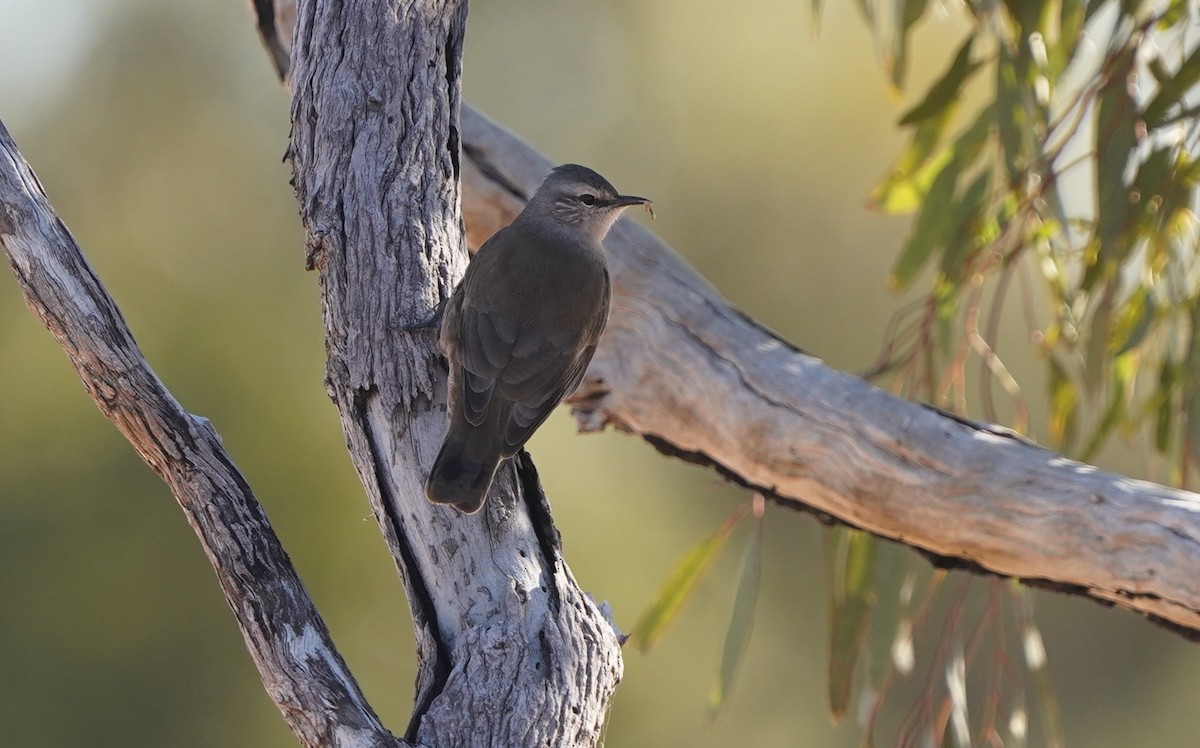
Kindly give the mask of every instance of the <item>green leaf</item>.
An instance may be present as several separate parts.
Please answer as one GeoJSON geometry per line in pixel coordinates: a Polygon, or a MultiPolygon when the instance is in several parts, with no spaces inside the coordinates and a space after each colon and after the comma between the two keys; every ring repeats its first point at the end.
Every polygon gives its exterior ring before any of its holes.
{"type": "Polygon", "coordinates": [[[1102,380],[1108,368],[1110,351],[1114,348],[1112,337],[1112,332],[1114,325],[1114,297],[1116,292],[1115,281],[1108,283],[1100,293],[1100,298],[1091,317],[1085,353],[1085,364],[1083,374],[1083,381],[1086,388],[1090,393],[1095,393],[1099,388],[1102,380]]]}
{"type": "Polygon", "coordinates": [[[1085,275],[1083,288],[1089,291],[1101,277],[1105,277],[1130,251],[1132,242],[1126,241],[1126,234],[1131,222],[1131,208],[1130,191],[1125,182],[1125,172],[1137,143],[1138,110],[1132,95],[1130,79],[1135,59],[1135,47],[1127,44],[1117,55],[1112,71],[1098,94],[1099,105],[1096,126],[1096,238],[1098,242],[1098,254],[1085,275]]]}
{"type": "Polygon", "coordinates": [[[1130,191],[1131,199],[1136,199],[1136,203],[1132,205],[1131,212],[1136,212],[1136,220],[1131,220],[1136,233],[1157,232],[1164,220],[1169,220],[1168,212],[1171,206],[1164,206],[1164,197],[1177,183],[1176,178],[1174,148],[1167,147],[1154,150],[1139,166],[1130,191]]]}
{"type": "Polygon", "coordinates": [[[1049,428],[1051,442],[1059,452],[1067,452],[1074,439],[1078,420],[1077,416],[1078,394],[1077,389],[1065,370],[1055,357],[1051,356],[1049,360],[1050,367],[1049,428]]]}
{"type": "Polygon", "coordinates": [[[874,582],[872,572],[877,544],[867,532],[845,528],[838,528],[832,531],[829,545],[830,621],[830,652],[828,690],[832,719],[837,722],[844,718],[852,695],[855,671],[865,642],[869,617],[875,601],[874,582]]]}
{"type": "Polygon", "coordinates": [[[984,211],[987,205],[988,190],[991,174],[988,170],[977,177],[958,200],[954,210],[954,216],[947,243],[942,259],[942,272],[948,282],[956,286],[961,281],[960,272],[966,260],[974,254],[974,250],[983,244],[979,232],[980,226],[984,220],[984,211]]]}
{"type": "Polygon", "coordinates": [[[1144,290],[1140,290],[1123,306],[1118,323],[1120,330],[1128,330],[1124,335],[1124,341],[1114,354],[1114,358],[1121,356],[1131,351],[1141,343],[1151,328],[1157,313],[1157,307],[1152,296],[1144,290]]]}
{"type": "MultiPolygon", "coordinates": [[[[935,319],[936,335],[940,349],[947,352],[953,350],[953,343],[958,333],[956,326],[956,320],[961,304],[961,297],[959,293],[959,286],[951,282],[946,277],[936,278],[933,291],[936,315],[935,319]]],[[[928,364],[934,364],[931,357],[928,364]]]]}
{"type": "MultiPolygon", "coordinates": [[[[1062,74],[1073,57],[1082,34],[1086,3],[1079,0],[1062,0],[1058,24],[1059,30],[1057,43],[1047,51],[1051,61],[1052,73],[1057,76],[1062,74]]],[[[1095,6],[1101,4],[1093,2],[1089,4],[1095,6]]]]}
{"type": "Polygon", "coordinates": [[[727,521],[720,529],[703,539],[689,550],[678,562],[654,601],[641,615],[630,633],[630,639],[641,652],[647,652],[655,645],[680,612],[683,606],[693,593],[697,584],[727,541],[736,521],[727,521]]]}
{"type": "Polygon", "coordinates": [[[1033,82],[1029,77],[1029,61],[1010,51],[1009,45],[1001,43],[999,50],[999,55],[996,67],[996,90],[994,111],[1002,148],[1007,177],[1010,182],[1016,184],[1030,161],[1033,150],[1033,129],[1027,99],[1031,94],[1033,82]]]}
{"type": "Polygon", "coordinates": [[[892,52],[889,67],[893,86],[898,89],[902,89],[907,71],[908,59],[909,35],[912,28],[924,13],[928,4],[928,0],[894,0],[893,8],[896,27],[892,36],[892,52]]]}
{"type": "Polygon", "coordinates": [[[975,71],[979,69],[981,63],[971,61],[971,52],[975,38],[971,35],[960,48],[952,64],[939,80],[933,84],[922,101],[906,113],[898,123],[902,126],[911,125],[946,113],[957,103],[962,87],[975,71]]]}
{"type": "Polygon", "coordinates": [[[1200,47],[1193,49],[1172,77],[1159,79],[1157,92],[1146,107],[1146,121],[1152,128],[1163,124],[1170,109],[1183,102],[1184,98],[1196,83],[1200,83],[1200,47]]]}
{"type": "Polygon", "coordinates": [[[1172,431],[1175,419],[1175,395],[1177,375],[1179,365],[1169,359],[1164,359],[1159,374],[1159,387],[1155,395],[1158,405],[1156,416],[1155,441],[1156,448],[1161,452],[1166,452],[1170,446],[1172,431]]]}
{"type": "Polygon", "coordinates": [[[986,141],[991,132],[994,121],[991,106],[981,110],[972,124],[961,132],[953,143],[931,157],[952,113],[947,111],[938,116],[918,123],[911,144],[897,161],[886,178],[875,187],[868,199],[872,206],[890,214],[911,212],[920,207],[935,178],[951,159],[957,160],[964,168],[974,163],[982,152],[986,141]]]}
{"type": "Polygon", "coordinates": [[[713,721],[718,718],[727,701],[735,678],[744,656],[752,631],[761,577],[762,561],[763,519],[761,515],[756,518],[755,527],[746,547],[730,620],[725,639],[718,678],[711,693],[708,708],[709,721],[713,721]]]}
{"type": "Polygon", "coordinates": [[[868,198],[868,202],[872,207],[892,215],[910,213],[920,208],[933,180],[954,156],[954,146],[943,148],[934,158],[928,158],[922,141],[933,128],[928,126],[932,122],[926,122],[919,127],[910,146],[897,162],[890,174],[874,188],[868,198]]]}
{"type": "Polygon", "coordinates": [[[956,157],[950,160],[935,178],[926,197],[912,234],[897,260],[889,280],[889,286],[898,290],[906,288],[937,249],[944,244],[953,226],[952,221],[955,209],[954,194],[961,166],[956,157]]]}
{"type": "Polygon", "coordinates": [[[1040,15],[1044,7],[1051,3],[1037,3],[1026,0],[1004,0],[1004,4],[1010,17],[1018,24],[1018,36],[1023,37],[1037,29],[1039,25],[1040,15]]]}
{"type": "Polygon", "coordinates": [[[1159,19],[1158,27],[1161,31],[1168,29],[1181,21],[1186,21],[1187,19],[1189,0],[1171,0],[1167,8],[1159,19]]]}

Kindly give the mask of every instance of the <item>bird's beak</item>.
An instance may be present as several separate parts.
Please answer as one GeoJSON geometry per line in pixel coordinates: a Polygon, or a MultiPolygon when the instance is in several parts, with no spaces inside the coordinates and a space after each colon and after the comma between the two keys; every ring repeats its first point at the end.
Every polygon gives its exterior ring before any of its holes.
{"type": "Polygon", "coordinates": [[[650,214],[653,219],[654,216],[652,200],[643,197],[628,195],[618,195],[613,202],[613,206],[624,207],[636,205],[644,205],[646,209],[650,214]]]}

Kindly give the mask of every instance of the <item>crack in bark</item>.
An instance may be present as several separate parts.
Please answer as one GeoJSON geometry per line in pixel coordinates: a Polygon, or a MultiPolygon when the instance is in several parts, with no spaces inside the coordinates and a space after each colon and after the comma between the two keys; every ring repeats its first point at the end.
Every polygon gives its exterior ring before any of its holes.
{"type": "Polygon", "coordinates": [[[418,639],[418,643],[432,643],[434,662],[422,666],[429,668],[434,676],[421,684],[425,687],[415,695],[414,709],[404,735],[405,741],[416,742],[421,719],[434,699],[440,694],[450,674],[452,659],[438,627],[436,606],[421,574],[402,520],[397,513],[398,502],[391,490],[390,478],[385,471],[386,460],[374,435],[367,413],[367,399],[379,396],[377,391],[358,390],[354,394],[353,404],[354,420],[366,440],[372,460],[375,482],[380,494],[380,502],[390,527],[389,535],[395,538],[395,550],[401,557],[403,562],[397,565],[409,592],[410,608],[414,617],[414,625],[425,630],[427,635],[418,639]]]}

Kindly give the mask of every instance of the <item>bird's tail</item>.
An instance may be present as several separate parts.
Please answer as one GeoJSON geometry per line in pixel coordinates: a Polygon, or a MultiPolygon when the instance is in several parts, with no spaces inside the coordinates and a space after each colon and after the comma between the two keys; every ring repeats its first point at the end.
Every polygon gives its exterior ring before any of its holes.
{"type": "Polygon", "coordinates": [[[479,443],[491,441],[485,437],[472,440],[472,436],[483,436],[472,430],[462,432],[452,428],[437,457],[425,486],[426,497],[432,502],[452,505],[465,514],[475,513],[482,507],[501,459],[499,451],[491,448],[491,444],[479,443]]]}

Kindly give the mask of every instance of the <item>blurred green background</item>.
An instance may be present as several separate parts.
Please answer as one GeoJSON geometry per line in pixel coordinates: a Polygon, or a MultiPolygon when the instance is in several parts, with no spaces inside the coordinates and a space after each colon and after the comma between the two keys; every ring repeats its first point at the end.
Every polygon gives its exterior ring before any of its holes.
{"type": "MultiPolygon", "coordinates": [[[[210,418],[259,496],[357,676],[389,727],[402,730],[412,703],[412,637],[402,590],[347,459],[335,412],[322,390],[323,346],[315,275],[303,271],[302,237],[284,163],[289,108],[241,2],[130,0],[6,0],[0,25],[0,114],[127,318],[152,365],[187,409],[210,418]]],[[[861,372],[877,353],[888,319],[904,300],[884,292],[884,280],[907,229],[907,221],[868,214],[863,198],[902,145],[893,124],[901,104],[887,89],[867,31],[849,4],[830,3],[817,34],[803,2],[752,0],[735,12],[714,0],[574,3],[474,3],[468,23],[466,98],[559,161],[590,163],[626,190],[654,197],[660,218],[652,226],[741,308],[838,368],[861,372]]],[[[88,400],[54,341],[25,309],[10,275],[0,275],[0,619],[0,745],[28,747],[78,745],[287,746],[296,744],[260,684],[200,549],[167,490],[88,400]]],[[[716,727],[705,727],[705,702],[718,665],[743,530],[664,642],[648,657],[629,650],[607,737],[609,746],[856,746],[855,728],[831,725],[824,703],[827,632],[821,529],[812,518],[768,507],[764,578],[755,632],[731,706],[716,727]]],[[[746,496],[711,473],[663,459],[638,440],[613,434],[573,438],[571,420],[559,413],[532,444],[562,530],[567,556],[582,587],[613,604],[619,624],[629,628],[678,557],[746,496]]],[[[1194,744],[1200,721],[1194,705],[1200,658],[1194,646],[1130,614],[1041,592],[1036,597],[1069,744],[1083,746],[1194,744]]],[[[912,80],[925,81],[943,65],[961,28],[933,19],[918,31],[912,80]]],[[[1037,405],[1041,366],[1010,336],[1004,353],[1037,405]]],[[[1142,447],[1110,450],[1102,464],[1135,475],[1149,475],[1142,447]]]]}

